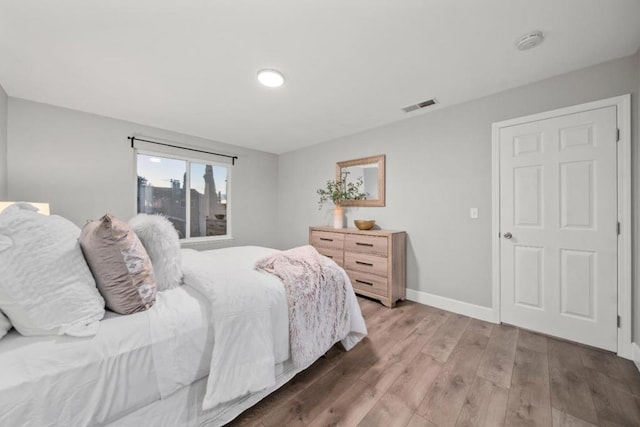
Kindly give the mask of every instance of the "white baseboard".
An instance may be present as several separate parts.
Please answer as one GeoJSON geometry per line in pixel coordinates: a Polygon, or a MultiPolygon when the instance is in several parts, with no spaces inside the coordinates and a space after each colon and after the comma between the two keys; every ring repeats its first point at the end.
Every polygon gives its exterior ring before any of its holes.
{"type": "Polygon", "coordinates": [[[459,314],[477,319],[494,323],[498,323],[496,314],[492,308],[481,306],[460,301],[408,288],[406,291],[406,298],[409,300],[459,314]]]}
{"type": "Polygon", "coordinates": [[[639,345],[635,343],[631,343],[633,351],[632,359],[639,371],[640,371],[640,346],[637,346],[639,345]]]}

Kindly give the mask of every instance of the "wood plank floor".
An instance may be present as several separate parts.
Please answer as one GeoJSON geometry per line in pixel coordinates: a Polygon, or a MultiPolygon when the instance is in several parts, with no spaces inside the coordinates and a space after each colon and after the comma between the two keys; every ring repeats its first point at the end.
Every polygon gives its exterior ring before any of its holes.
{"type": "Polygon", "coordinates": [[[408,301],[403,302],[393,309],[387,309],[377,302],[358,297],[370,335],[348,353],[336,346],[309,368],[228,425],[235,426],[279,427],[284,426],[365,426],[379,427],[461,426],[640,426],[640,374],[632,362],[607,352],[537,334],[508,325],[495,325],[408,301]]]}

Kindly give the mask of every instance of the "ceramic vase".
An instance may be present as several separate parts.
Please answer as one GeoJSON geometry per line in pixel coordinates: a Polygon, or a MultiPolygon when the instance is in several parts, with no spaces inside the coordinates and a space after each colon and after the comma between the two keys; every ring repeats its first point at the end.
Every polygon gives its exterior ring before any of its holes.
{"type": "Polygon", "coordinates": [[[333,215],[333,227],[336,228],[344,228],[345,221],[344,220],[344,214],[343,207],[341,206],[335,206],[335,207],[333,215]]]}

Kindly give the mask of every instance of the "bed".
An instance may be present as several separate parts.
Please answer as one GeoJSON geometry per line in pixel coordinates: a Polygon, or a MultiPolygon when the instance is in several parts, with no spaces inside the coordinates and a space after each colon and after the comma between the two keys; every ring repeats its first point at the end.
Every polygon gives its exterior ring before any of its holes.
{"type": "MultiPolygon", "coordinates": [[[[101,425],[134,426],[144,425],[167,426],[223,425],[285,383],[307,366],[294,366],[290,356],[289,323],[287,299],[283,283],[274,276],[254,270],[256,261],[275,250],[261,247],[240,247],[200,252],[183,250],[185,265],[185,283],[181,287],[158,293],[156,303],[150,310],[125,316],[108,312],[95,337],[79,338],[63,336],[23,337],[14,330],[0,341],[0,425],[67,426],[101,425]],[[258,284],[263,291],[260,297],[269,311],[265,314],[270,334],[268,339],[273,348],[271,371],[276,377],[269,386],[227,399],[223,395],[212,408],[203,409],[203,402],[211,388],[209,375],[217,343],[225,342],[217,335],[215,307],[196,276],[233,288],[236,284],[241,295],[243,283],[258,284]]],[[[366,335],[366,328],[354,294],[347,280],[350,324],[346,347],[351,347],[366,335]]],[[[222,352],[223,364],[235,355],[222,352]]],[[[250,374],[257,377],[263,373],[255,371],[250,374]]]]}

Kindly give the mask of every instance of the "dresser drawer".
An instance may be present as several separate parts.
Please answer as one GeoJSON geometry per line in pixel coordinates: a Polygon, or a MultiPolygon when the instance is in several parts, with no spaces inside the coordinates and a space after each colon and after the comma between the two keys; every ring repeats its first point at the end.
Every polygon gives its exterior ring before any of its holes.
{"type": "Polygon", "coordinates": [[[388,265],[388,258],[369,254],[353,252],[344,252],[344,264],[345,268],[352,270],[369,273],[385,277],[387,277],[388,265]]]}
{"type": "Polygon", "coordinates": [[[372,274],[350,270],[346,270],[347,273],[351,281],[353,287],[356,291],[360,290],[366,292],[386,297],[389,293],[388,283],[387,278],[378,276],[372,274]]]}
{"type": "Polygon", "coordinates": [[[328,248],[320,247],[316,247],[316,250],[321,254],[331,259],[339,265],[339,266],[344,267],[343,256],[343,251],[339,249],[328,248]]]}
{"type": "Polygon", "coordinates": [[[355,235],[346,235],[344,244],[345,250],[369,253],[374,253],[383,255],[387,255],[388,243],[387,237],[379,236],[355,235]]]}
{"type": "Polygon", "coordinates": [[[344,245],[344,236],[343,234],[320,231],[315,230],[311,232],[311,245],[317,247],[333,248],[342,250],[344,245]]]}

